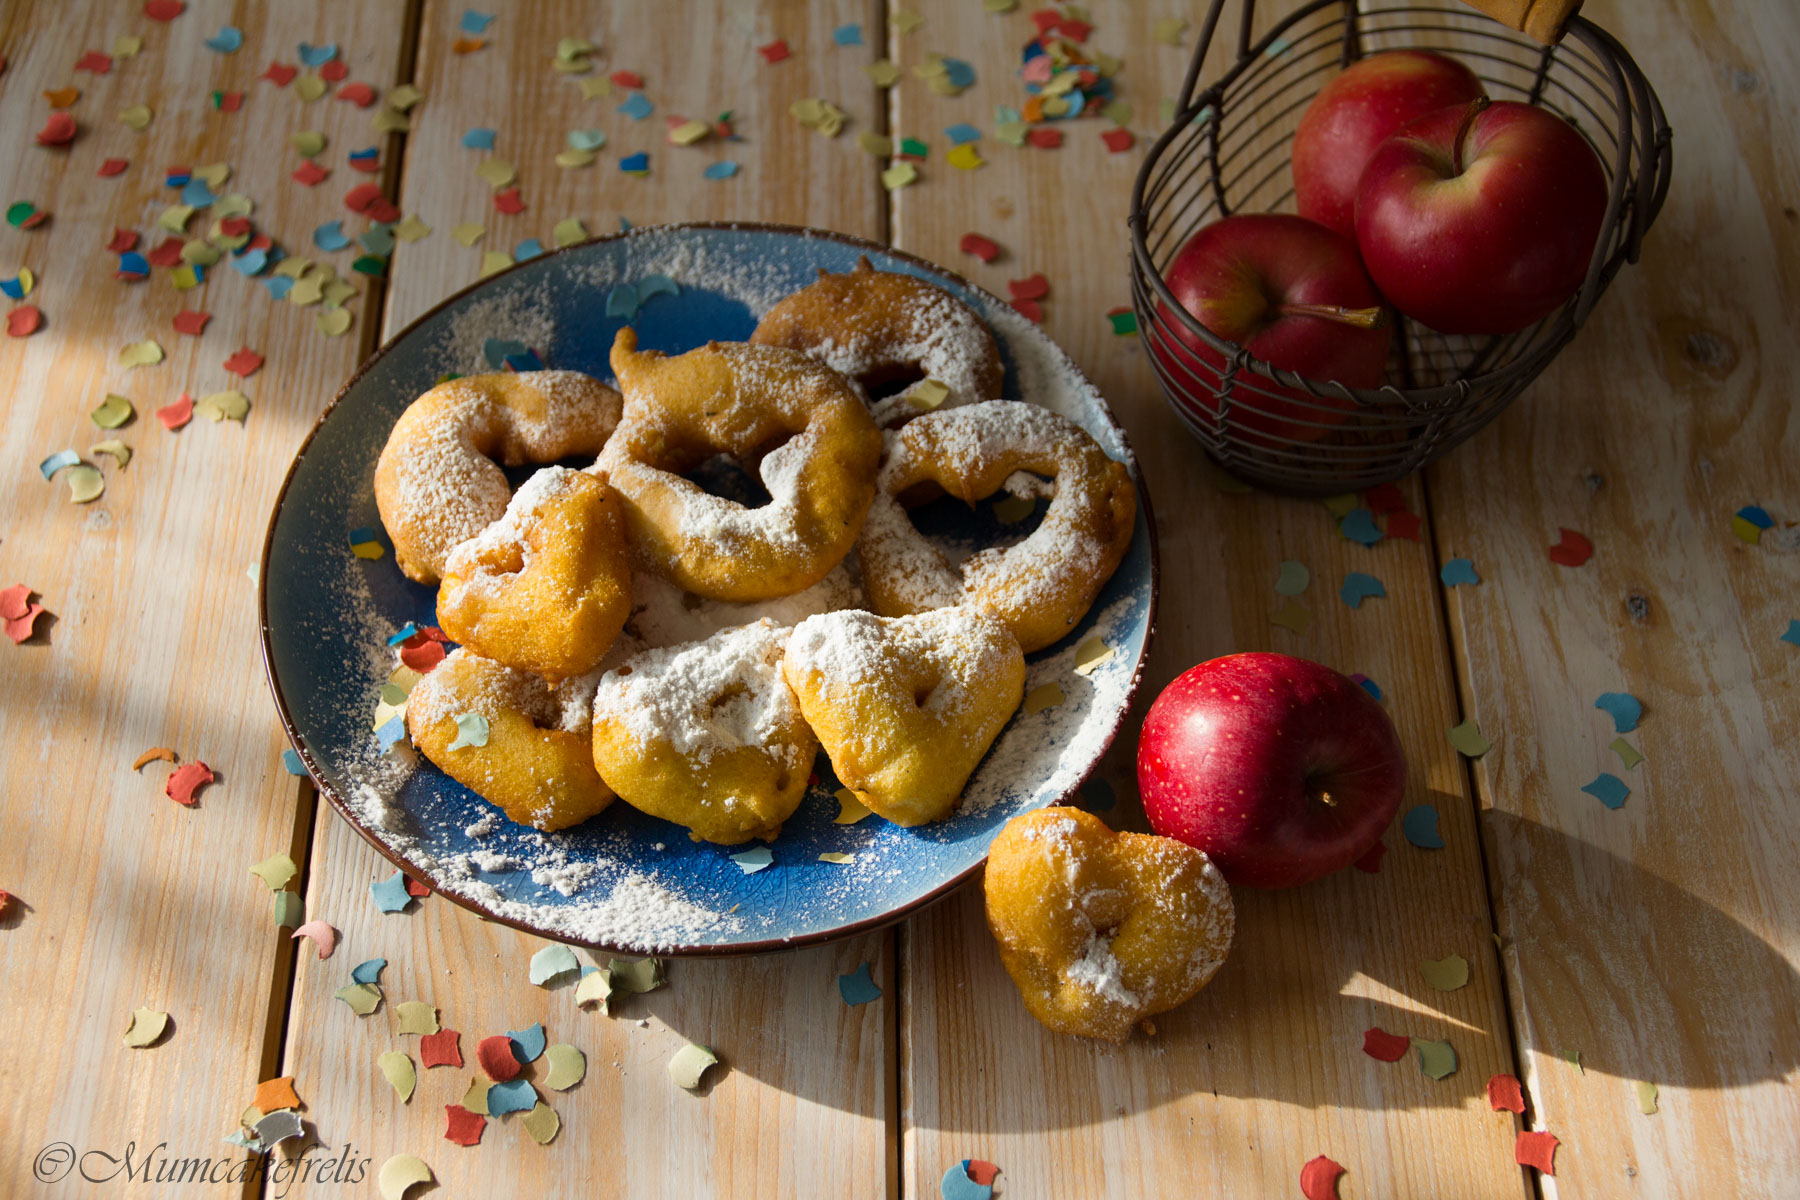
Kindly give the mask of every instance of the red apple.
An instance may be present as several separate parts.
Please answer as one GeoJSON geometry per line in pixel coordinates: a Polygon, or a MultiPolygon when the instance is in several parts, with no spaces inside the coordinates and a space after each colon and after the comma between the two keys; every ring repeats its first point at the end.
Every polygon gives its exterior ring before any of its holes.
{"type": "Polygon", "coordinates": [[[1298,213],[1354,238],[1354,209],[1357,186],[1364,166],[1383,141],[1408,123],[1445,107],[1465,104],[1485,94],[1476,74],[1456,59],[1424,50],[1396,50],[1365,57],[1338,74],[1320,90],[1301,117],[1292,146],[1292,166],[1298,213]]]}
{"type": "Polygon", "coordinates": [[[1154,830],[1206,852],[1232,884],[1272,889],[1307,883],[1344,868],[1370,850],[1392,821],[1406,785],[1406,765],[1395,728],[1378,702],[1351,679],[1317,663],[1275,653],[1240,653],[1204,662],[1181,675],[1158,696],[1146,717],[1139,745],[1137,769],[1144,810],[1154,830]]]}
{"type": "Polygon", "coordinates": [[[1528,104],[1480,100],[1421,118],[1381,145],[1364,169],[1356,204],[1357,237],[1367,268],[1385,295],[1402,313],[1442,333],[1502,335],[1521,329],[1556,311],[1582,284],[1605,216],[1609,184],[1597,155],[1584,137],[1556,115],[1528,104]]]}
{"type": "MultiPolygon", "coordinates": [[[[1313,222],[1286,213],[1231,216],[1199,229],[1177,253],[1164,277],[1175,298],[1207,329],[1272,365],[1322,382],[1336,381],[1357,389],[1378,386],[1388,354],[1392,325],[1351,241],[1313,222]]],[[[1345,419],[1354,404],[1337,396],[1315,397],[1242,371],[1234,388],[1230,418],[1233,428],[1266,443],[1270,439],[1314,440],[1345,419]]],[[[1219,410],[1211,389],[1217,386],[1227,360],[1164,309],[1162,321],[1178,340],[1151,337],[1148,346],[1162,369],[1211,414],[1219,410]]]]}

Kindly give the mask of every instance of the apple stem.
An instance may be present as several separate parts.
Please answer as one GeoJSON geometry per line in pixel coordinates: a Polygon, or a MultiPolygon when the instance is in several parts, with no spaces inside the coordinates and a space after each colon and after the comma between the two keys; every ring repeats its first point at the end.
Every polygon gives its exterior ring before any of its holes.
{"type": "Polygon", "coordinates": [[[1462,175],[1464,168],[1464,159],[1465,143],[1475,120],[1492,102],[1486,95],[1477,98],[1470,103],[1464,113],[1457,129],[1453,145],[1453,175],[1462,175]]]}
{"type": "Polygon", "coordinates": [[[1307,786],[1309,797],[1314,800],[1324,804],[1329,807],[1335,807],[1337,801],[1335,796],[1329,791],[1315,783],[1309,782],[1307,786]]]}
{"type": "Polygon", "coordinates": [[[1340,306],[1317,304],[1282,304],[1277,306],[1277,311],[1284,316],[1313,316],[1364,329],[1380,328],[1385,323],[1385,311],[1379,307],[1353,309],[1340,306]]]}

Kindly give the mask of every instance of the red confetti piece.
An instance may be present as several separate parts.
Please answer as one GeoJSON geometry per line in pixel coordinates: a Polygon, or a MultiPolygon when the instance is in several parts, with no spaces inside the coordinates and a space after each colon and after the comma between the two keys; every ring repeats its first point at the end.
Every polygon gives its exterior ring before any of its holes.
{"type": "Polygon", "coordinates": [[[20,223],[18,227],[25,230],[34,228],[48,221],[51,214],[47,211],[38,211],[20,223]]]}
{"type": "Polygon", "coordinates": [[[1050,149],[1061,147],[1063,140],[1063,136],[1060,130],[1040,126],[1031,129],[1027,135],[1027,139],[1030,144],[1039,148],[1050,149]]]}
{"type": "Polygon", "coordinates": [[[416,898],[422,898],[430,894],[430,888],[422,882],[407,875],[404,880],[404,887],[409,896],[416,898]]]}
{"type": "Polygon", "coordinates": [[[65,146],[72,142],[77,132],[77,124],[74,117],[66,111],[55,111],[49,114],[45,126],[36,135],[37,144],[44,146],[65,146]]]}
{"type": "Polygon", "coordinates": [[[381,168],[381,164],[378,159],[350,158],[347,163],[351,168],[360,172],[373,174],[379,172],[381,168]]]}
{"type": "Polygon", "coordinates": [[[165,428],[171,431],[181,428],[191,420],[194,406],[193,398],[184,391],[177,401],[157,409],[155,415],[165,428]]]}
{"type": "Polygon", "coordinates": [[[219,94],[218,101],[218,106],[221,111],[228,112],[235,112],[240,111],[244,97],[244,93],[240,91],[227,91],[219,94]]]}
{"type": "Polygon", "coordinates": [[[177,768],[169,777],[165,785],[165,793],[171,799],[184,806],[193,806],[196,802],[196,793],[198,789],[213,782],[217,776],[206,763],[198,760],[177,768]]]}
{"type": "Polygon", "coordinates": [[[1135,138],[1129,130],[1118,128],[1106,131],[1102,135],[1102,140],[1111,153],[1120,153],[1132,149],[1135,144],[1135,138]]]}
{"type": "Polygon", "coordinates": [[[641,90],[644,86],[644,81],[642,77],[633,71],[621,70],[611,74],[610,80],[615,86],[632,90],[641,90]]]}
{"type": "Polygon", "coordinates": [[[223,365],[225,370],[242,378],[248,378],[261,368],[264,362],[264,357],[247,347],[243,347],[226,359],[223,365]]]}
{"type": "Polygon", "coordinates": [[[247,243],[246,250],[256,250],[260,249],[265,250],[271,248],[273,245],[272,239],[266,235],[260,234],[247,243]]]}
{"type": "Polygon", "coordinates": [[[1035,323],[1041,324],[1043,320],[1043,309],[1037,301],[1026,299],[1016,299],[1011,301],[1011,305],[1017,311],[1035,323]]]}
{"type": "Polygon", "coordinates": [[[1521,1084],[1517,1077],[1510,1074],[1503,1073],[1492,1076],[1487,1084],[1487,1095],[1492,1111],[1508,1111],[1518,1114],[1523,1114],[1525,1107],[1521,1084]]]}
{"type": "Polygon", "coordinates": [[[372,222],[381,223],[390,223],[397,222],[401,215],[399,208],[391,201],[383,196],[371,204],[365,214],[372,222]]]}
{"type": "Polygon", "coordinates": [[[115,228],[112,238],[106,245],[106,249],[114,253],[125,253],[135,248],[139,240],[139,235],[134,231],[119,228],[115,228]]]}
{"type": "Polygon", "coordinates": [[[1363,496],[1366,506],[1376,515],[1385,515],[1406,510],[1407,504],[1404,495],[1394,482],[1386,482],[1365,490],[1363,496]]]}
{"type": "Polygon", "coordinates": [[[185,10],[184,0],[146,0],[143,11],[148,18],[161,21],[171,21],[182,14],[185,10]]]}
{"type": "Polygon", "coordinates": [[[444,1028],[435,1033],[421,1036],[419,1046],[420,1059],[423,1067],[449,1066],[461,1069],[464,1064],[460,1049],[460,1033],[454,1029],[444,1028]]]}
{"type": "Polygon", "coordinates": [[[348,65],[341,59],[333,59],[320,66],[317,73],[320,77],[328,82],[338,82],[344,79],[348,73],[348,65]]]}
{"type": "Polygon", "coordinates": [[[18,584],[0,591],[0,618],[4,623],[4,633],[15,644],[22,643],[33,635],[35,619],[45,611],[42,605],[29,601],[32,591],[27,585],[18,584]]]}
{"type": "MultiPolygon", "coordinates": [[[[4,915],[10,902],[11,898],[10,894],[3,889],[0,889],[0,916],[4,915]]],[[[0,72],[4,72],[5,62],[4,57],[0,55],[0,72]]]]}
{"type": "Polygon", "coordinates": [[[991,1186],[999,1173],[999,1167],[992,1163],[978,1159],[970,1159],[967,1164],[966,1173],[972,1182],[980,1186],[991,1186]]]}
{"type": "Polygon", "coordinates": [[[971,232],[963,235],[959,245],[961,250],[978,258],[985,263],[993,261],[1001,251],[998,244],[980,234],[971,232]]]}
{"type": "Polygon", "coordinates": [[[1546,1131],[1522,1131],[1518,1134],[1515,1146],[1515,1161],[1520,1165],[1534,1167],[1546,1175],[1554,1176],[1554,1155],[1560,1141],[1552,1134],[1546,1131]]]}
{"type": "Polygon", "coordinates": [[[1578,567],[1586,563],[1592,555],[1594,547],[1591,541],[1580,533],[1564,527],[1559,530],[1562,539],[1560,543],[1549,548],[1548,555],[1552,562],[1571,568],[1578,567]]]}
{"type": "Polygon", "coordinates": [[[525,206],[517,187],[510,187],[495,193],[493,198],[495,208],[502,213],[515,214],[524,211],[525,206]]]}
{"type": "Polygon", "coordinates": [[[329,171],[311,160],[307,161],[291,173],[290,179],[309,187],[315,186],[328,177],[329,171]]]}
{"type": "Polygon", "coordinates": [[[236,237],[248,234],[251,230],[251,224],[248,217],[238,216],[223,219],[220,223],[220,231],[228,237],[236,237]]]}
{"type": "Polygon", "coordinates": [[[42,314],[36,306],[26,305],[9,311],[6,320],[6,331],[9,336],[17,338],[28,336],[37,331],[42,326],[42,314]]]}
{"type": "Polygon", "coordinates": [[[1421,539],[1420,534],[1420,519],[1418,515],[1410,512],[1394,512],[1388,518],[1385,533],[1389,538],[1402,538],[1419,543],[1421,539]]]}
{"type": "Polygon", "coordinates": [[[1062,14],[1054,9],[1041,9],[1030,13],[1030,19],[1036,27],[1040,36],[1048,33],[1059,26],[1063,19],[1062,14]]]}
{"type": "Polygon", "coordinates": [[[1024,279],[1008,281],[1008,288],[1013,300],[1037,300],[1047,296],[1049,289],[1049,283],[1046,277],[1040,272],[1024,279]]]}
{"type": "Polygon", "coordinates": [[[338,90],[337,98],[355,104],[360,108],[366,108],[373,104],[376,98],[376,94],[370,85],[358,82],[346,85],[338,90]]]}
{"type": "Polygon", "coordinates": [[[505,1035],[494,1035],[481,1040],[478,1045],[477,1058],[484,1072],[495,1082],[505,1082],[517,1076],[522,1068],[513,1053],[510,1038],[505,1035]]]}
{"type": "Polygon", "coordinates": [[[1325,1156],[1321,1155],[1305,1164],[1300,1174],[1300,1189],[1306,1200],[1337,1200],[1337,1181],[1344,1172],[1344,1167],[1325,1156]]]}
{"type": "Polygon", "coordinates": [[[185,242],[183,238],[169,237],[145,255],[147,261],[151,266],[170,268],[177,266],[181,261],[181,252],[185,242]]]}
{"type": "Polygon", "coordinates": [[[778,39],[757,48],[758,53],[764,58],[767,63],[772,64],[785,60],[790,56],[790,50],[784,39],[778,39]]]}
{"type": "Polygon", "coordinates": [[[408,644],[421,644],[425,641],[432,641],[446,645],[450,645],[450,640],[440,627],[433,625],[427,625],[417,629],[411,640],[410,638],[408,644]]]}
{"type": "Polygon", "coordinates": [[[98,169],[97,175],[101,177],[112,177],[123,173],[129,165],[129,160],[121,158],[106,158],[98,169]]]}
{"type": "Polygon", "coordinates": [[[263,74],[258,79],[274,82],[277,86],[284,87],[288,85],[297,74],[297,68],[273,60],[263,74]]]}
{"type": "Polygon", "coordinates": [[[422,674],[426,674],[433,670],[445,657],[445,651],[440,643],[428,641],[416,647],[408,646],[402,648],[399,655],[403,664],[422,674]]]}
{"type": "Polygon", "coordinates": [[[1092,24],[1073,18],[1063,18],[1057,26],[1058,31],[1064,36],[1076,42],[1085,42],[1092,32],[1092,24]]]}
{"type": "Polygon", "coordinates": [[[447,1121],[445,1139],[466,1147],[478,1145],[486,1124],[486,1118],[457,1104],[445,1105],[447,1121]]]}
{"type": "Polygon", "coordinates": [[[114,62],[110,56],[97,51],[88,51],[75,64],[74,69],[78,71],[86,71],[98,74],[108,74],[114,62]]]}
{"type": "Polygon", "coordinates": [[[1410,1046],[1409,1036],[1389,1033],[1377,1027],[1372,1027],[1365,1031],[1362,1049],[1366,1055],[1383,1062],[1396,1062],[1406,1055],[1410,1046]]]}
{"type": "Polygon", "coordinates": [[[371,182],[355,185],[344,197],[344,205],[353,212],[365,213],[375,201],[382,198],[380,188],[377,184],[371,182]]]}
{"type": "Polygon", "coordinates": [[[1353,865],[1358,869],[1366,873],[1374,874],[1379,873],[1381,860],[1387,851],[1386,843],[1378,840],[1370,849],[1354,861],[1353,865]]]}

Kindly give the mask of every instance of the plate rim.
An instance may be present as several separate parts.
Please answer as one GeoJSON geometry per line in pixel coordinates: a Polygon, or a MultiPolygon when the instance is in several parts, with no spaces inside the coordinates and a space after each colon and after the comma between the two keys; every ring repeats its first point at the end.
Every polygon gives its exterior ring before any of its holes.
{"type": "MultiPolygon", "coordinates": [[[[450,306],[499,279],[543,259],[603,243],[694,231],[734,231],[781,234],[827,240],[899,259],[949,279],[1000,306],[1008,302],[955,271],[913,253],[840,231],[779,223],[734,221],[691,221],[638,226],[559,247],[480,278],[436,302],[379,345],[361,362],[321,411],[293,454],[271,507],[258,562],[257,596],[258,638],[263,670],[286,738],[306,768],[306,782],[385,859],[408,876],[424,882],[433,893],[487,920],[552,941],[621,954],[643,954],[642,949],[572,938],[496,912],[478,900],[430,885],[433,875],[391,848],[322,777],[322,770],[299,735],[274,666],[268,604],[268,581],[274,534],[294,480],[315,438],[356,384],[414,330],[450,306]]],[[[1125,691],[1124,700],[1091,765],[1048,807],[1069,803],[1080,791],[1116,741],[1135,704],[1156,635],[1160,584],[1160,550],[1152,501],[1129,435],[1103,394],[1068,353],[1039,327],[1037,332],[1060,351],[1079,382],[1090,388],[1119,437],[1148,535],[1150,589],[1143,646],[1125,691]]],[[[888,911],[829,929],[790,937],[727,944],[681,945],[653,952],[659,958],[733,958],[823,945],[890,926],[941,901],[986,868],[986,853],[980,859],[933,889],[888,911]]]]}

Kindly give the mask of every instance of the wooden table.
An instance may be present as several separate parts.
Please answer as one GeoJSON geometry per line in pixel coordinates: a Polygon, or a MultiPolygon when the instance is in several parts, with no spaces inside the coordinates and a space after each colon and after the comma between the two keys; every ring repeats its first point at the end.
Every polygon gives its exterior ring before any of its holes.
{"type": "MultiPolygon", "coordinates": [[[[1628,44],[1661,94],[1677,135],[1675,184],[1640,266],[1622,274],[1577,342],[1496,425],[1404,487],[1423,541],[1347,542],[1319,503],[1221,491],[1160,397],[1137,339],[1115,337],[1102,314],[1127,301],[1124,215],[1138,153],[1108,154],[1090,121],[1058,151],[1019,151],[984,137],[979,171],[948,168],[943,127],[1020,101],[1015,59],[1032,26],[965,0],[909,0],[924,24],[901,34],[876,2],[614,5],[493,0],[485,48],[456,54],[461,3],[240,4],[195,0],[171,23],[120,5],[18,0],[0,10],[0,203],[24,198],[55,215],[37,229],[0,228],[0,274],[32,269],[45,328],[0,345],[10,395],[0,447],[0,583],[27,582],[53,615],[24,646],[4,644],[0,957],[0,1194],[114,1194],[32,1178],[41,1148],[242,1156],[221,1143],[262,1078],[291,1073],[325,1151],[373,1159],[420,1154],[448,1195],[935,1196],[949,1164],[984,1157],[1010,1197],[1291,1196],[1315,1154],[1342,1162],[1350,1196],[1770,1196],[1800,1189],[1800,882],[1800,649],[1778,639],[1799,612],[1800,554],[1732,536],[1732,512],[1760,502],[1782,523],[1799,519],[1800,23],[1786,4],[1745,0],[1592,0],[1587,12],[1628,44]],[[386,870],[374,851],[281,767],[283,740],[259,669],[252,565],[283,470],[318,412],[363,356],[506,249],[571,215],[602,233],[618,223],[730,217],[841,228],[947,263],[990,289],[1039,270],[1052,281],[1045,326],[1102,388],[1135,440],[1156,505],[1164,566],[1161,619],[1145,696],[1196,660],[1251,647],[1295,652],[1378,680],[1409,752],[1412,803],[1436,804],[1446,847],[1427,853],[1391,834],[1383,867],[1283,893],[1239,892],[1239,939],[1227,968],[1200,997],[1124,1048],[1053,1037],[1030,1021],[998,963],[974,887],[893,929],[786,956],[672,964],[667,987],[598,1017],[525,979],[537,941],[430,897],[403,917],[377,914],[365,889],[386,870]],[[554,1099],[564,1132],[540,1148],[509,1119],[471,1150],[443,1141],[443,1113],[469,1074],[433,1070],[403,1107],[374,1067],[402,999],[428,1000],[465,1039],[540,1021],[588,1054],[587,1081],[554,1099]],[[256,228],[358,282],[346,337],[220,262],[197,291],[113,279],[113,227],[150,231],[173,197],[162,168],[216,162],[256,204],[256,228]],[[349,191],[370,178],[435,232],[395,251],[383,282],[310,244],[349,191]],[[334,40],[354,82],[423,89],[409,135],[372,135],[369,110],[256,79],[266,64],[334,40]],[[101,462],[105,497],[79,506],[35,469],[46,454],[103,440],[86,415],[111,391],[133,400],[129,466],[101,462]],[[247,865],[281,851],[296,859],[306,913],[342,931],[331,961],[294,947],[247,865]],[[640,125],[551,68],[558,38],[597,42],[596,73],[638,71],[657,114],[640,125]],[[1461,1065],[1441,1082],[1361,1053],[1368,1026],[1453,1042],[1461,1065]],[[927,138],[922,182],[888,195],[856,132],[927,138]],[[517,165],[527,211],[497,214],[463,131],[495,128],[498,156],[517,165]],[[246,419],[163,430],[153,409],[238,384],[252,402],[246,419]],[[164,763],[133,772],[138,752],[162,744],[218,772],[192,810],[163,798],[164,763]],[[1593,698],[1610,690],[1642,697],[1641,766],[1623,769],[1593,698]],[[685,150],[666,144],[663,116],[731,111],[744,142],[685,150]],[[387,1008],[362,1022],[333,997],[351,963],[385,956],[387,1008]],[[718,1047],[727,1067],[701,1095],[672,1087],[664,1060],[688,1038],[718,1047]],[[1278,563],[1310,566],[1307,632],[1272,626],[1278,563]],[[935,94],[909,71],[933,50],[971,61],[980,80],[960,98],[935,94]],[[41,92],[69,86],[82,136],[66,151],[31,144],[50,111],[41,92]],[[1561,1138],[1553,1182],[1514,1165],[1517,1129],[1561,1138]],[[836,140],[802,128],[786,111],[807,96],[834,100],[851,118],[836,140]],[[140,1005],[171,1012],[173,1030],[149,1050],[120,1045],[128,1013],[140,1005]],[[558,168],[566,130],[593,126],[611,139],[592,167],[558,168]],[[300,129],[326,134],[320,187],[290,182],[300,129]],[[1348,569],[1378,574],[1389,594],[1353,612],[1331,594],[1348,569]],[[1490,1111],[1484,1087],[1500,1071],[1525,1080],[1528,1118],[1490,1111]],[[1419,965],[1456,952],[1473,964],[1466,988],[1432,991],[1419,965]],[[1563,525],[1592,537],[1594,559],[1568,570],[1545,555],[1563,525]],[[834,978],[867,960],[883,998],[847,1008],[834,978]],[[1631,797],[1612,812],[1578,790],[1603,769],[1627,779],[1631,797]],[[144,47],[103,75],[70,68],[133,33],[144,47]],[[1466,718],[1494,739],[1491,753],[1466,761],[1444,735],[1466,718]],[[120,348],[153,336],[169,353],[160,366],[124,368],[120,348]],[[971,228],[1007,248],[992,266],[958,253],[971,228]],[[268,362],[241,385],[221,364],[245,344],[268,362]],[[884,93],[863,69],[886,53],[908,73],[884,93]],[[1474,560],[1478,586],[1441,587],[1441,562],[1474,560]],[[171,328],[182,307],[214,314],[198,339],[171,328]],[[243,27],[235,54],[201,45],[225,23],[243,27]],[[351,170],[349,151],[378,145],[380,174],[351,170]],[[650,176],[623,175],[615,158],[644,148],[650,176]],[[115,115],[140,101],[155,112],[141,133],[115,115]],[[728,182],[700,175],[723,156],[744,168],[728,182]],[[792,56],[771,65],[753,49],[780,37],[792,56]],[[465,221],[488,231],[476,249],[449,236],[465,221]],[[1636,1082],[1656,1084],[1659,1112],[1641,1113],[1636,1082]],[[239,111],[214,108],[212,91],[245,93],[239,111]]],[[[1186,63],[1151,30],[1194,5],[1094,0],[1094,44],[1125,58],[1120,83],[1144,138],[1186,63]]],[[[1128,745],[1103,769],[1136,824],[1128,745]]],[[[338,1183],[269,1184],[268,1195],[337,1194],[338,1183]]],[[[116,1194],[177,1196],[201,1190],[152,1182],[116,1194]]]]}

